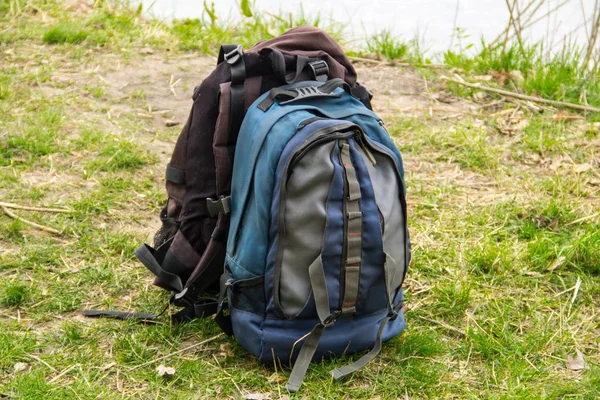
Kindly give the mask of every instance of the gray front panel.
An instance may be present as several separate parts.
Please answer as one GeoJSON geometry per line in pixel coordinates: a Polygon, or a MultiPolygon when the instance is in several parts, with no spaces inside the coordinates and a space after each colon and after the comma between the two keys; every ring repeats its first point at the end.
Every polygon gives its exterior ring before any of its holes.
{"type": "Polygon", "coordinates": [[[404,220],[400,198],[400,182],[395,171],[396,167],[394,162],[389,157],[376,152],[373,153],[376,161],[375,167],[361,151],[368,169],[375,195],[376,202],[383,216],[385,224],[385,230],[383,236],[383,249],[386,254],[390,256],[393,260],[387,259],[388,276],[390,280],[387,287],[391,288],[391,293],[392,298],[402,282],[405,267],[405,245],[404,220]]]}
{"type": "Polygon", "coordinates": [[[284,246],[281,266],[279,291],[281,307],[287,316],[295,316],[301,311],[308,300],[311,292],[308,268],[316,258],[320,255],[326,223],[326,204],[334,171],[334,167],[330,159],[330,155],[336,142],[328,142],[308,152],[295,167],[288,181],[285,209],[285,232],[279,232],[286,237],[280,244],[284,246]]]}

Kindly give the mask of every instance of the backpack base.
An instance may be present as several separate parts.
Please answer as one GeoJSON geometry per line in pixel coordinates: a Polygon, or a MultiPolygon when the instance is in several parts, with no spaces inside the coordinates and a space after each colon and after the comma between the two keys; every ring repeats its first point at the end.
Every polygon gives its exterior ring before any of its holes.
{"type": "MultiPolygon", "coordinates": [[[[229,307],[234,335],[245,349],[256,356],[260,361],[268,364],[293,365],[304,342],[304,338],[319,322],[318,318],[300,319],[281,319],[274,316],[262,316],[250,311],[240,309],[233,306],[236,302],[232,297],[229,307]]],[[[349,318],[340,318],[325,330],[313,359],[318,360],[341,354],[350,354],[373,348],[376,342],[376,338],[381,321],[389,314],[387,308],[371,314],[349,318]]],[[[400,310],[396,319],[388,322],[384,330],[382,340],[386,341],[400,334],[406,327],[403,312],[400,310]]],[[[401,289],[393,304],[397,306],[403,302],[403,293],[401,289]]]]}

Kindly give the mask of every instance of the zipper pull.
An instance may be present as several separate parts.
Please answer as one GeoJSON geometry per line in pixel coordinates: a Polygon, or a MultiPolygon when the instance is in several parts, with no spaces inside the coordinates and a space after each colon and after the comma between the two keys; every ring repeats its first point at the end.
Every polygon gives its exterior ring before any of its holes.
{"type": "Polygon", "coordinates": [[[380,126],[384,129],[387,134],[391,136],[383,120],[380,120],[378,121],[380,126]]]}
{"type": "Polygon", "coordinates": [[[375,158],[371,152],[367,147],[364,141],[364,138],[361,137],[359,140],[360,146],[365,154],[366,156],[372,164],[374,166],[376,165],[376,161],[375,158]]]}

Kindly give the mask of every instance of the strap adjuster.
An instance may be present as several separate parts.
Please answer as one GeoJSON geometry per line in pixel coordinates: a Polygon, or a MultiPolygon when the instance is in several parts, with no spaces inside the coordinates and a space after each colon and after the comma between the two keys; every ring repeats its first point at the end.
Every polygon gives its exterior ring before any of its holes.
{"type": "Polygon", "coordinates": [[[336,322],[338,318],[341,314],[341,310],[337,310],[325,318],[323,322],[322,320],[322,324],[326,327],[328,327],[332,325],[336,322]]]}
{"type": "Polygon", "coordinates": [[[318,81],[323,82],[327,81],[329,74],[329,68],[327,63],[323,60],[318,60],[307,63],[312,70],[314,77],[314,79],[318,81]]]}
{"type": "Polygon", "coordinates": [[[231,205],[230,196],[221,196],[217,199],[208,198],[206,199],[208,211],[210,216],[214,217],[221,213],[226,214],[230,213],[231,209],[231,205]]]}
{"type": "Polygon", "coordinates": [[[243,55],[243,49],[242,45],[238,45],[236,48],[231,51],[224,54],[224,59],[229,65],[233,65],[235,64],[242,59],[243,55]]]}
{"type": "Polygon", "coordinates": [[[171,302],[175,305],[179,307],[192,307],[197,296],[190,290],[186,286],[181,292],[177,293],[172,297],[171,302]]]}
{"type": "Polygon", "coordinates": [[[400,302],[388,313],[389,321],[393,321],[396,320],[399,315],[399,313],[402,308],[404,304],[403,302],[400,302]]]}

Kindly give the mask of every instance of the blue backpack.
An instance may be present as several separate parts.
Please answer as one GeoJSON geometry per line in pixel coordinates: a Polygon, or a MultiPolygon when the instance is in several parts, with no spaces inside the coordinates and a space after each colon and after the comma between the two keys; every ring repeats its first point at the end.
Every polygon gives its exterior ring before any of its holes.
{"type": "Polygon", "coordinates": [[[257,99],[248,110],[241,127],[235,152],[231,194],[231,222],[227,246],[225,273],[222,278],[223,297],[227,296],[232,329],[240,344],[263,362],[294,365],[286,387],[291,391],[298,391],[311,360],[372,349],[355,363],[330,371],[334,378],[340,379],[362,367],[378,354],[383,342],[401,333],[404,328],[402,285],[410,259],[410,244],[407,226],[404,174],[401,157],[380,118],[349,93],[349,87],[340,78],[324,82],[304,82],[273,89],[257,99]]]}

